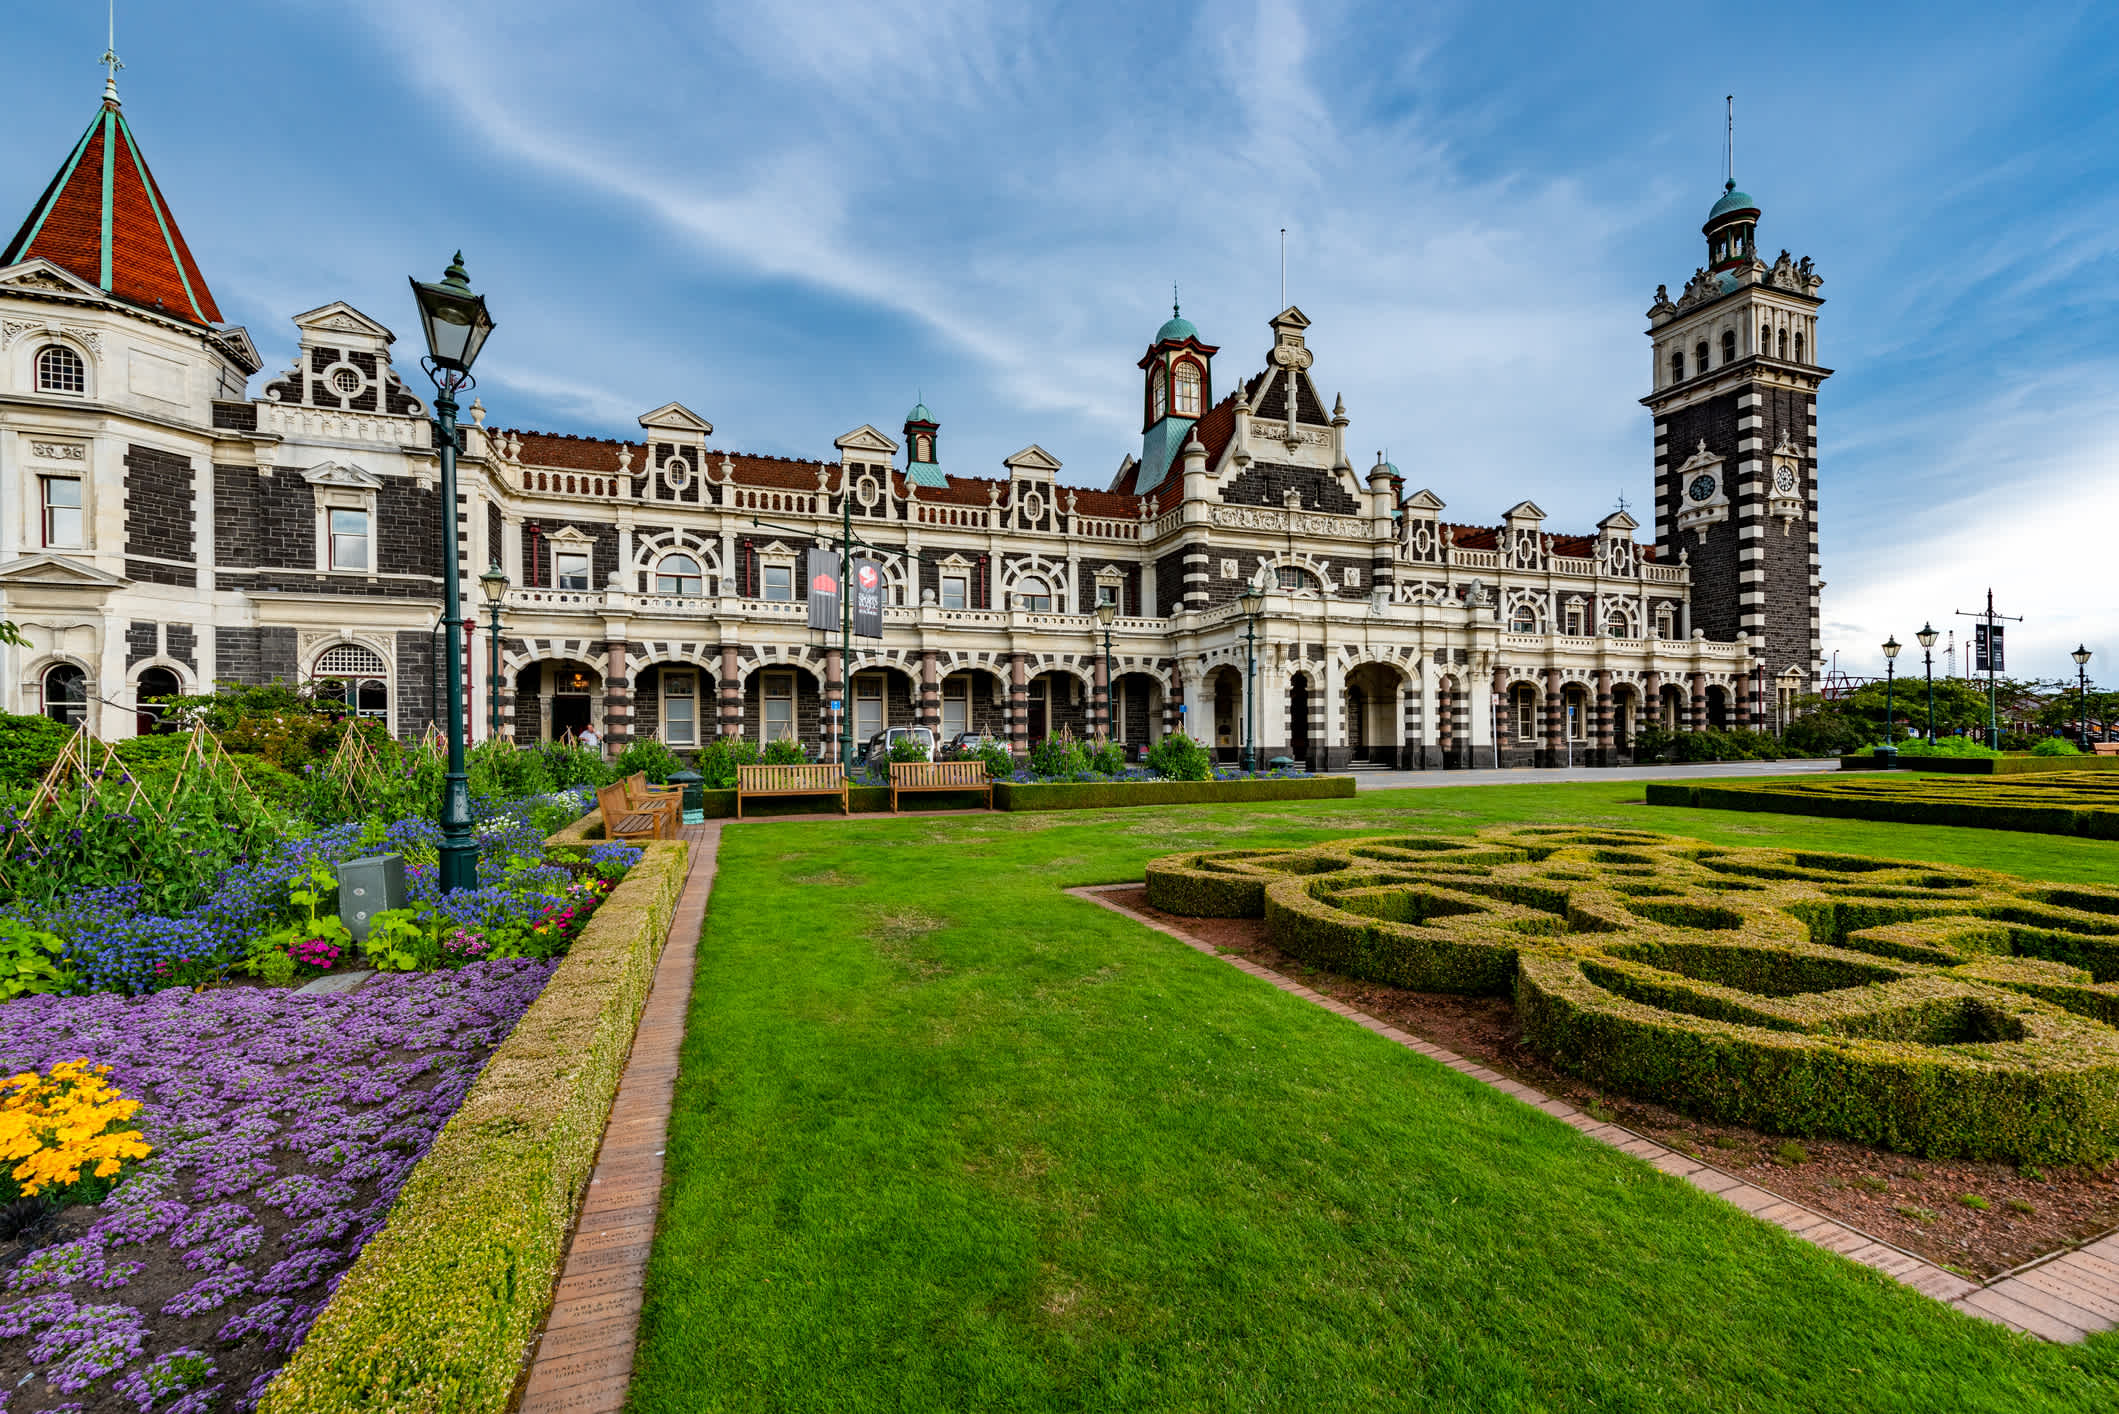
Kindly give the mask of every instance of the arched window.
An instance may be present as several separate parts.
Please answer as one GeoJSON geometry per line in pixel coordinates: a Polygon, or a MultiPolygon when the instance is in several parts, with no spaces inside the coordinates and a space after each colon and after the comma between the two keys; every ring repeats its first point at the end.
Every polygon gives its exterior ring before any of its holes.
{"type": "Polygon", "coordinates": [[[382,719],[388,716],[389,689],[387,664],[375,652],[358,644],[338,644],[319,654],[312,671],[318,700],[342,702],[361,717],[382,719]]]}
{"type": "Polygon", "coordinates": [[[85,365],[77,352],[67,346],[54,344],[41,349],[36,358],[36,384],[38,391],[72,394],[84,394],[86,389],[85,365]]]}
{"type": "Polygon", "coordinates": [[[1174,411],[1178,416],[1198,417],[1201,405],[1201,375],[1198,365],[1189,361],[1181,361],[1176,365],[1174,381],[1174,411]]]}
{"type": "Polygon", "coordinates": [[[703,593],[703,577],[698,561],[689,554],[666,555],[657,565],[655,579],[656,593],[668,595],[697,595],[703,593]]]}
{"type": "Polygon", "coordinates": [[[141,672],[136,683],[136,735],[146,736],[157,732],[175,730],[174,724],[165,723],[166,702],[160,700],[179,694],[182,690],[181,682],[171,669],[151,666],[141,672]]]}
{"type": "Polygon", "coordinates": [[[1160,419],[1167,414],[1167,391],[1164,368],[1159,364],[1151,370],[1150,387],[1151,421],[1160,419]]]}
{"type": "Polygon", "coordinates": [[[922,433],[916,437],[916,453],[915,460],[925,463],[931,463],[933,459],[932,438],[927,434],[922,433]]]}
{"type": "Polygon", "coordinates": [[[1737,355],[1737,342],[1735,332],[1731,330],[1724,330],[1721,340],[1722,352],[1722,361],[1724,365],[1735,362],[1737,355]]]}
{"type": "Polygon", "coordinates": [[[1276,568],[1276,582],[1281,591],[1292,592],[1308,590],[1316,588],[1316,581],[1307,571],[1297,566],[1284,565],[1276,568]]]}
{"type": "Polygon", "coordinates": [[[1519,604],[1512,613],[1510,623],[1510,630],[1515,633],[1530,634],[1538,632],[1538,621],[1535,609],[1530,604],[1519,604]]]}
{"type": "Polygon", "coordinates": [[[1709,365],[1709,345],[1703,340],[1695,345],[1693,362],[1696,373],[1705,372],[1709,365]]]}
{"type": "Polygon", "coordinates": [[[1630,636],[1631,626],[1627,613],[1621,608],[1614,607],[1608,614],[1605,627],[1607,636],[1615,638],[1625,638],[1630,636]]]}
{"type": "Polygon", "coordinates": [[[1783,329],[1778,332],[1778,357],[1783,360],[1787,360],[1789,353],[1789,339],[1787,330],[1783,329]]]}
{"type": "Polygon", "coordinates": [[[85,720],[87,704],[86,676],[84,670],[75,665],[62,663],[47,669],[42,681],[44,714],[68,726],[77,726],[85,720]]]}
{"type": "Polygon", "coordinates": [[[1799,332],[1794,335],[1794,356],[1793,361],[1800,364],[1805,362],[1805,350],[1804,335],[1799,332]]]}
{"type": "Polygon", "coordinates": [[[1683,381],[1685,374],[1685,365],[1684,354],[1682,350],[1672,351],[1670,358],[1670,376],[1673,383],[1683,381]]]}
{"type": "Polygon", "coordinates": [[[1018,607],[1028,612],[1051,612],[1053,608],[1053,598],[1048,581],[1037,577],[1029,577],[1017,582],[1016,597],[1018,607]]]}

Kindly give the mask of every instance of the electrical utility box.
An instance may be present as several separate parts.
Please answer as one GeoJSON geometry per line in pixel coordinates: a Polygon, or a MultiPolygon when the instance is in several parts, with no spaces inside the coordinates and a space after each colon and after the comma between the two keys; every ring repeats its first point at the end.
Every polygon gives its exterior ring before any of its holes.
{"type": "Polygon", "coordinates": [[[365,941],[376,913],[405,907],[407,899],[402,858],[394,853],[346,861],[338,866],[339,898],[339,916],[356,942],[365,941]]]}

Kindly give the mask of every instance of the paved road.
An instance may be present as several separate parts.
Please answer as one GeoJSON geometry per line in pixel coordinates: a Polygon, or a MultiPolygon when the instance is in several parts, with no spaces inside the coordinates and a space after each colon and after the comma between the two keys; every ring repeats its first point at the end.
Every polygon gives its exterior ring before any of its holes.
{"type": "Polygon", "coordinates": [[[1568,782],[1673,780],[1783,775],[1837,770],[1837,759],[1772,762],[1753,761],[1607,768],[1513,769],[1398,771],[1354,771],[1358,790],[1503,784],[1542,784],[1568,782]]]}

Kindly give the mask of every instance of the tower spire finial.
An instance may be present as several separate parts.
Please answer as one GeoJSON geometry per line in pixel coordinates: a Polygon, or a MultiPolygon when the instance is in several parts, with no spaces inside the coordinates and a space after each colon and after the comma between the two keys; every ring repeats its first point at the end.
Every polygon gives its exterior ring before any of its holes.
{"type": "Polygon", "coordinates": [[[107,104],[117,107],[119,100],[114,74],[124,66],[115,51],[115,0],[108,0],[108,33],[106,50],[98,61],[108,69],[104,99],[107,104]]]}
{"type": "Polygon", "coordinates": [[[1180,309],[1178,297],[1178,286],[1176,282],[1173,282],[1173,306],[1172,308],[1173,318],[1180,317],[1180,309]]]}
{"type": "Polygon", "coordinates": [[[1725,96],[1725,191],[1734,191],[1735,187],[1733,172],[1733,94],[1725,96]]]}

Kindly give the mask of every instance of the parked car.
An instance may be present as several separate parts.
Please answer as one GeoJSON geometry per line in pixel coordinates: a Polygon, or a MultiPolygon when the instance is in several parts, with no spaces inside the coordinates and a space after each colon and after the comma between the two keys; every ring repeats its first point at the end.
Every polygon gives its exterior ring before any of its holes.
{"type": "Polygon", "coordinates": [[[976,753],[988,742],[1007,750],[1007,743],[998,737],[978,732],[962,732],[951,738],[945,749],[950,752],[962,754],[976,753]]]}
{"type": "Polygon", "coordinates": [[[916,738],[926,747],[930,761],[935,756],[936,736],[932,730],[923,726],[889,728],[872,736],[867,742],[863,752],[863,759],[870,769],[879,773],[886,773],[892,747],[899,739],[916,738]]]}

